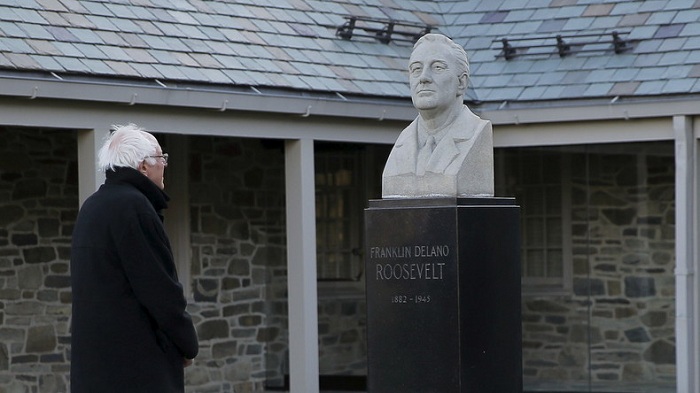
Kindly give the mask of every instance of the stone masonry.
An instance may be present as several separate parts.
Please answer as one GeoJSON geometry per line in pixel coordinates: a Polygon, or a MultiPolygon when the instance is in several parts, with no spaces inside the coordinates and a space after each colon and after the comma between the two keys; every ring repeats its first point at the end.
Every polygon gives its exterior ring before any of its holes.
{"type": "Polygon", "coordinates": [[[0,129],[0,392],[43,392],[50,393],[67,391],[70,350],[71,289],[68,265],[72,227],[78,211],[77,148],[76,134],[72,132],[29,129],[0,129]]]}
{"type": "Polygon", "coordinates": [[[523,337],[524,373],[526,384],[546,381],[573,382],[588,381],[589,375],[593,384],[610,388],[631,383],[655,383],[661,386],[673,386],[675,379],[675,252],[674,162],[671,145],[628,145],[611,153],[572,154],[573,293],[567,296],[525,297],[523,305],[523,337]],[[672,154],[662,155],[649,153],[670,150],[672,154]]]}
{"type": "Polygon", "coordinates": [[[209,137],[189,137],[188,144],[190,151],[190,190],[193,304],[191,310],[196,321],[201,343],[200,358],[186,373],[187,384],[194,392],[245,392],[261,390],[267,379],[280,379],[287,362],[286,354],[287,340],[285,336],[287,320],[286,287],[286,251],[284,175],[284,157],[281,143],[264,143],[258,140],[209,137]]]}

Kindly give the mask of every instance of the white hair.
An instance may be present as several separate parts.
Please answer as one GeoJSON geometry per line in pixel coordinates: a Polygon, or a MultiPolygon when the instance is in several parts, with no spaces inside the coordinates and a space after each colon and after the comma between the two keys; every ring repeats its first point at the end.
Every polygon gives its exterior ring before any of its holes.
{"type": "Polygon", "coordinates": [[[156,161],[152,156],[156,154],[159,144],[155,137],[134,124],[120,125],[113,126],[113,131],[107,138],[105,142],[98,152],[98,168],[103,171],[110,169],[113,170],[117,167],[130,167],[137,170],[141,162],[145,161],[151,165],[155,165],[156,161]]]}

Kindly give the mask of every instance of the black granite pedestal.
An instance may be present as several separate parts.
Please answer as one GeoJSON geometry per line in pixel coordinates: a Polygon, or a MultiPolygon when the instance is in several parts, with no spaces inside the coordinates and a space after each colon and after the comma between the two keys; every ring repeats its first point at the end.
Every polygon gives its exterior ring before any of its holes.
{"type": "Polygon", "coordinates": [[[441,198],[424,199],[371,200],[365,212],[366,226],[366,250],[368,369],[368,393],[522,393],[521,334],[521,300],[519,246],[519,208],[511,198],[441,198]]]}

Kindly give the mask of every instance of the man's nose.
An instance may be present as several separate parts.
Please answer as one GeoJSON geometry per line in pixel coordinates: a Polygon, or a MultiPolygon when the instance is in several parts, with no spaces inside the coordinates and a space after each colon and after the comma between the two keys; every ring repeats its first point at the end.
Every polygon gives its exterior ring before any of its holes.
{"type": "Polygon", "coordinates": [[[432,75],[430,70],[429,67],[425,67],[421,72],[419,76],[419,81],[424,82],[428,82],[432,81],[432,75]]]}

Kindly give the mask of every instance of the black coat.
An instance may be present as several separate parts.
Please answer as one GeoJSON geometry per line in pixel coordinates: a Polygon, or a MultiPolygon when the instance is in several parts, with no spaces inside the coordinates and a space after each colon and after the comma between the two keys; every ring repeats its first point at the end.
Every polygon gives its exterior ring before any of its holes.
{"type": "Polygon", "coordinates": [[[132,168],[117,168],[116,172],[108,169],[106,182],[99,190],[86,200],[79,213],[73,234],[70,266],[72,286],[71,388],[73,393],[158,393],[184,392],[183,358],[194,358],[198,351],[198,341],[191,317],[185,310],[186,304],[182,287],[178,281],[169,241],[163,227],[160,211],[167,206],[167,195],[148,178],[132,168]]]}

